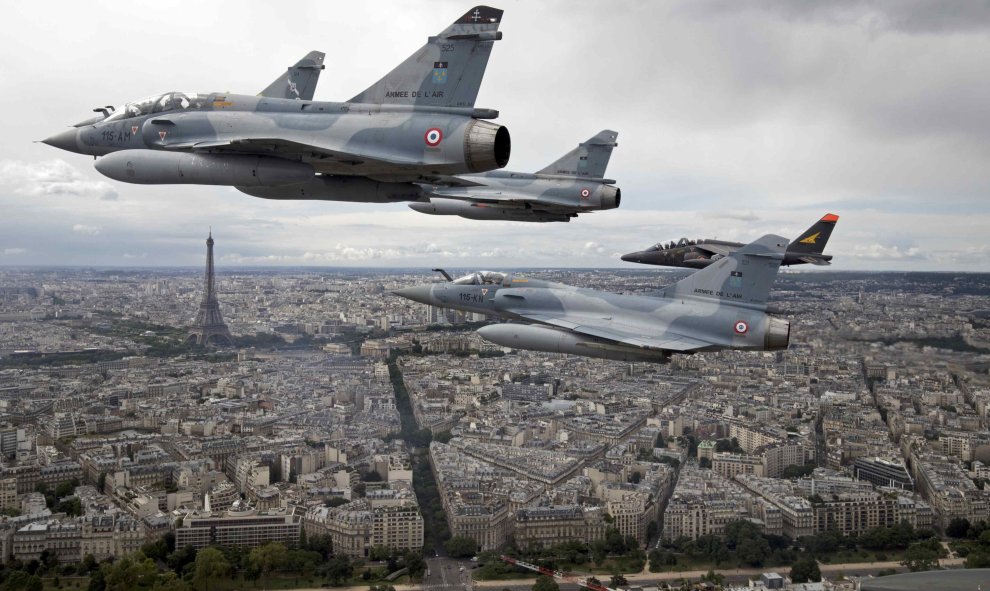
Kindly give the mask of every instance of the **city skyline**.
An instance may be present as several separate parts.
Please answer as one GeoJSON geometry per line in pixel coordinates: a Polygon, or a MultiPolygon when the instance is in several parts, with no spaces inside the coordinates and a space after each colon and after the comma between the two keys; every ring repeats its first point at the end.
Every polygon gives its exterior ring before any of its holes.
{"type": "Polygon", "coordinates": [[[502,3],[504,39],[495,47],[477,106],[498,109],[515,142],[508,170],[536,171],[600,128],[616,129],[620,136],[608,173],[623,190],[623,206],[564,224],[531,224],[438,218],[412,212],[406,205],[276,202],[253,199],[226,187],[124,185],[100,176],[86,157],[65,155],[36,142],[90,115],[91,109],[171,89],[255,93],[309,49],[329,53],[317,100],[344,100],[378,77],[469,6],[462,2],[369,5],[310,10],[321,18],[287,20],[284,8],[248,3],[238,13],[198,7],[198,18],[176,19],[164,28],[151,4],[137,5],[127,14],[132,43],[169,51],[122,52],[119,39],[97,34],[112,5],[90,10],[59,2],[17,6],[0,61],[8,75],[0,83],[0,104],[11,114],[0,150],[0,266],[196,267],[200,263],[202,238],[211,224],[218,239],[217,264],[220,268],[271,266],[426,268],[641,267],[618,260],[620,254],[682,237],[747,241],[769,232],[792,237],[828,211],[842,218],[826,252],[835,255],[832,271],[990,271],[990,211],[986,132],[990,125],[981,55],[986,55],[990,10],[979,4],[946,6],[922,2],[854,2],[805,7],[784,3],[749,5],[721,2],[622,4],[620,10],[591,3],[502,3]]]}
{"type": "MultiPolygon", "coordinates": [[[[420,280],[427,272],[312,273],[265,269],[228,275],[218,301],[234,345],[210,351],[185,340],[203,299],[203,269],[175,274],[157,268],[131,274],[74,269],[41,271],[0,270],[0,404],[7,425],[0,428],[0,531],[11,570],[56,551],[59,565],[33,575],[49,581],[67,565],[117,559],[98,568],[108,571],[137,549],[168,556],[157,577],[180,576],[176,555],[215,546],[243,546],[230,574],[240,587],[270,542],[313,562],[295,574],[291,561],[267,576],[313,588],[351,576],[370,584],[403,564],[422,575],[422,589],[437,591],[449,585],[451,571],[466,585],[505,572],[487,551],[533,562],[536,548],[581,547],[583,572],[617,568],[638,585],[701,575],[709,568],[735,583],[766,574],[799,582],[798,557],[812,555],[829,581],[891,571],[984,566],[990,558],[978,540],[990,510],[990,379],[987,374],[990,331],[986,302],[990,275],[818,273],[782,275],[774,305],[795,324],[789,349],[773,352],[724,351],[672,356],[668,363],[625,363],[499,347],[474,331],[485,316],[440,309],[384,294],[420,280]],[[619,551],[627,561],[608,566],[619,551]]],[[[649,293],[654,273],[557,269],[533,276],[583,287],[608,285],[624,293],[649,293]]]]}

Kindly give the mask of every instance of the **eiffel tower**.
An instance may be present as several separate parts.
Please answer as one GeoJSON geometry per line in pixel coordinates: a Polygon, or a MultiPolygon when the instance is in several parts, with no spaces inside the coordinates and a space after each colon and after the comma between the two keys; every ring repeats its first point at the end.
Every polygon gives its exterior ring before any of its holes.
{"type": "Polygon", "coordinates": [[[224,322],[216,295],[215,283],[212,233],[211,230],[207,240],[207,259],[205,275],[205,291],[195,323],[186,340],[186,344],[195,344],[203,346],[233,346],[233,341],[227,326],[224,322]]]}

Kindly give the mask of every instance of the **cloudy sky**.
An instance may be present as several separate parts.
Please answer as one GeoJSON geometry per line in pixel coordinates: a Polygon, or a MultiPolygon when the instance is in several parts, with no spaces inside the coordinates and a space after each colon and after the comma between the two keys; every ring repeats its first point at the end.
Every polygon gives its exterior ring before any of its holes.
{"type": "Polygon", "coordinates": [[[91,115],[91,109],[169,90],[257,92],[310,49],[328,53],[316,99],[345,100],[364,89],[473,5],[458,1],[358,2],[4,2],[0,68],[0,265],[201,265],[206,228],[213,226],[219,265],[430,266],[470,267],[593,266],[637,267],[617,260],[620,254],[683,236],[749,240],[771,231],[791,238],[828,211],[842,216],[829,245],[836,270],[990,270],[990,3],[901,0],[809,2],[724,0],[648,1],[502,1],[504,39],[495,46],[477,106],[498,109],[514,140],[509,170],[535,171],[604,127],[620,131],[608,173],[624,191],[621,209],[590,214],[568,224],[485,222],[423,215],[396,205],[266,202],[223,187],[126,185],[100,176],[89,158],[33,143],[91,115]]]}

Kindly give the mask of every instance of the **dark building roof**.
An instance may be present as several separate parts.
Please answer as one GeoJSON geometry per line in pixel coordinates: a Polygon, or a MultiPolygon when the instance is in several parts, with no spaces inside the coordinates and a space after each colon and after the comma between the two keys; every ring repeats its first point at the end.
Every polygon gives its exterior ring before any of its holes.
{"type": "Polygon", "coordinates": [[[864,580],[861,585],[861,591],[930,591],[934,589],[941,591],[976,591],[980,585],[990,590],[990,569],[968,569],[966,570],[953,570],[931,571],[893,575],[869,580],[864,580]]]}

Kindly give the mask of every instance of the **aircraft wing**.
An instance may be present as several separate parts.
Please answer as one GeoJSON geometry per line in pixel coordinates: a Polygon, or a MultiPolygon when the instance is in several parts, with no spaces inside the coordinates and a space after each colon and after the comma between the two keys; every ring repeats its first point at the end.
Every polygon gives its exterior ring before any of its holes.
{"type": "Polygon", "coordinates": [[[423,177],[423,182],[424,189],[431,190],[437,186],[441,186],[445,188],[458,187],[470,187],[487,186],[482,183],[451,175],[429,175],[423,177]]]}
{"type": "Polygon", "coordinates": [[[280,156],[285,157],[300,155],[322,158],[350,164],[375,163],[375,162],[397,167],[422,165],[422,163],[411,159],[391,158],[383,158],[379,155],[370,156],[349,150],[345,151],[334,146],[309,144],[278,138],[236,138],[230,139],[201,141],[166,144],[161,147],[170,150],[200,152],[280,156]]]}
{"type": "Polygon", "coordinates": [[[708,252],[714,255],[718,255],[727,256],[739,249],[723,245],[704,243],[700,243],[692,246],[697,249],[708,252]]]}
{"type": "Polygon", "coordinates": [[[808,263],[822,266],[827,265],[831,265],[830,261],[826,260],[821,257],[809,256],[798,257],[798,260],[804,263],[808,263]]]}
{"type": "Polygon", "coordinates": [[[644,335],[641,329],[633,325],[603,319],[599,317],[591,317],[563,313],[559,314],[529,314],[517,310],[512,312],[531,321],[567,329],[581,334],[611,341],[620,344],[648,349],[684,352],[701,350],[713,345],[706,341],[669,332],[659,336],[644,335]]]}

